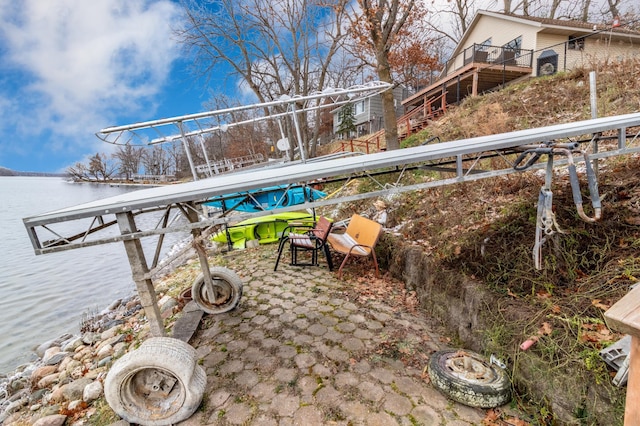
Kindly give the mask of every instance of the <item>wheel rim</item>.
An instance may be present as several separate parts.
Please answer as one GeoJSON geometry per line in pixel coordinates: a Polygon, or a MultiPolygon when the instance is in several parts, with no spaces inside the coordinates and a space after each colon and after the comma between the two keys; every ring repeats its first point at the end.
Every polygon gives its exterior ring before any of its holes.
{"type": "Polygon", "coordinates": [[[181,409],[185,399],[184,387],[179,379],[168,371],[156,368],[143,368],[130,375],[122,384],[121,398],[125,408],[139,418],[145,418],[149,420],[160,419],[170,417],[181,409]]]}
{"type": "Polygon", "coordinates": [[[199,287],[200,294],[200,300],[208,307],[213,309],[223,307],[233,299],[234,288],[229,283],[223,280],[213,279],[213,290],[214,294],[212,298],[207,289],[205,282],[199,287]]]}
{"type": "Polygon", "coordinates": [[[452,375],[468,382],[478,384],[486,384],[494,382],[496,378],[495,370],[490,365],[467,354],[454,354],[454,355],[446,359],[445,364],[446,367],[452,375]]]}

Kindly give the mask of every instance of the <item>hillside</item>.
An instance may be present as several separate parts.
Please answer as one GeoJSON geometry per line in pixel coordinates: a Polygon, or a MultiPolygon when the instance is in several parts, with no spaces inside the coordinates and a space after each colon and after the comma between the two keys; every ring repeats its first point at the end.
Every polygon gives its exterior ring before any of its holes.
{"type": "MultiPolygon", "coordinates": [[[[603,201],[603,218],[595,224],[584,223],[577,215],[568,179],[563,173],[556,171],[553,182],[553,202],[558,225],[564,232],[551,235],[543,248],[543,270],[535,270],[532,260],[538,193],[544,182],[544,174],[530,172],[403,194],[393,200],[386,226],[398,231],[383,241],[387,268],[416,291],[423,307],[436,316],[457,336],[459,345],[494,354],[507,361],[520,404],[526,406],[538,424],[621,425],[625,390],[610,385],[613,373],[599,357],[599,351],[622,337],[605,326],[603,312],[624,295],[640,276],[640,160],[638,156],[612,158],[600,163],[599,186],[603,201]],[[538,341],[526,352],[519,349],[520,344],[532,336],[538,341]]],[[[570,73],[529,80],[490,94],[468,99],[420,134],[405,141],[405,146],[417,145],[433,136],[446,141],[581,120],[591,118],[588,71],[578,70],[570,73]]],[[[605,65],[597,70],[598,116],[610,116],[640,111],[640,60],[605,65]]]]}

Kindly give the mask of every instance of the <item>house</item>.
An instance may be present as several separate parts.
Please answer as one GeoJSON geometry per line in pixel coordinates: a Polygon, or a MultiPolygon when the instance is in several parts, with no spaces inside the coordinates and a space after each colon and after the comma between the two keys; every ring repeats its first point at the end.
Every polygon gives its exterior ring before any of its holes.
{"type": "MultiPolygon", "coordinates": [[[[354,102],[349,104],[353,111],[353,123],[356,129],[349,135],[339,135],[338,132],[342,119],[342,113],[344,106],[331,111],[333,118],[333,133],[339,137],[346,138],[355,137],[376,132],[384,127],[382,101],[381,95],[377,95],[361,99],[359,99],[354,102]]],[[[400,116],[403,112],[402,101],[407,95],[407,89],[403,87],[399,86],[393,89],[394,97],[394,103],[396,107],[396,116],[400,116]]]]}
{"type": "Polygon", "coordinates": [[[445,67],[438,81],[404,100],[405,111],[414,113],[413,121],[427,120],[445,110],[447,104],[458,103],[467,96],[474,95],[499,88],[517,79],[547,75],[581,66],[588,66],[597,62],[621,60],[625,58],[640,56],[640,32],[628,30],[621,26],[611,25],[596,25],[585,22],[520,16],[482,10],[476,14],[445,67]]]}

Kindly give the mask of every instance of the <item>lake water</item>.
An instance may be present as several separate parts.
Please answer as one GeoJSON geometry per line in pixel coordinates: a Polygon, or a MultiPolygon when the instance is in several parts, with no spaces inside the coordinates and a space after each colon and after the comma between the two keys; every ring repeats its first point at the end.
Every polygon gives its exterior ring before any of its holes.
{"type": "MultiPolygon", "coordinates": [[[[101,311],[117,299],[134,294],[135,288],[123,243],[107,244],[36,256],[21,218],[116,195],[136,189],[136,187],[112,187],[108,185],[69,183],[60,178],[24,177],[0,177],[0,373],[9,372],[19,365],[34,359],[33,349],[43,342],[56,338],[65,333],[78,333],[83,313],[101,311]]],[[[168,234],[164,247],[165,254],[172,244],[182,239],[185,235],[168,234]]],[[[153,252],[146,249],[148,257],[153,252]]]]}

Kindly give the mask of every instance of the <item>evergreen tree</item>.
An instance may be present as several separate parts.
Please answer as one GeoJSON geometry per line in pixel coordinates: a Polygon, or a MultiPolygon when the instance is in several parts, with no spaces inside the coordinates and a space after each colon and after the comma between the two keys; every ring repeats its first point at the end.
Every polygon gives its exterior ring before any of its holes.
{"type": "Polygon", "coordinates": [[[356,131],[354,112],[354,108],[352,103],[346,103],[340,110],[338,114],[339,122],[337,133],[341,135],[345,135],[348,136],[350,132],[356,131]]]}

